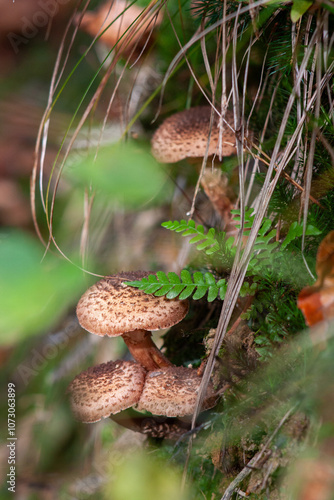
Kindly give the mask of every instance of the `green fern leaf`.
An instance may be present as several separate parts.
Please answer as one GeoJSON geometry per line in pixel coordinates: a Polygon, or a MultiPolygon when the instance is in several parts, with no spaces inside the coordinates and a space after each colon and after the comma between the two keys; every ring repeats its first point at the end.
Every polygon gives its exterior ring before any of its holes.
{"type": "Polygon", "coordinates": [[[183,290],[186,286],[185,284],[176,284],[178,285],[174,285],[172,289],[166,294],[166,297],[169,299],[173,299],[177,297],[183,290]]]}
{"type": "Polygon", "coordinates": [[[201,285],[205,285],[205,280],[201,272],[195,272],[193,276],[194,282],[196,284],[199,286],[201,285]]]}
{"type": "Polygon", "coordinates": [[[209,286],[207,299],[209,303],[210,302],[211,302],[217,298],[219,291],[219,289],[217,285],[216,284],[214,285],[209,286]]]}
{"type": "Polygon", "coordinates": [[[211,255],[219,250],[219,245],[218,241],[215,236],[215,228],[210,228],[206,234],[203,225],[198,225],[192,220],[187,222],[184,220],[179,221],[169,221],[162,223],[162,227],[164,227],[168,229],[179,233],[183,232],[182,236],[193,236],[189,242],[191,244],[199,244],[195,247],[200,251],[205,250],[207,255],[211,255]]]}
{"type": "Polygon", "coordinates": [[[160,289],[161,289],[161,284],[157,283],[158,284],[153,284],[153,283],[151,284],[146,286],[144,290],[146,294],[147,293],[154,294],[156,292],[160,289]]]}
{"type": "Polygon", "coordinates": [[[165,284],[169,284],[169,280],[165,273],[161,271],[157,271],[156,275],[160,283],[165,284]]]}
{"type": "MultiPolygon", "coordinates": [[[[298,224],[298,222],[293,222],[295,223],[292,223],[284,240],[281,245],[281,249],[284,249],[295,239],[302,236],[303,232],[303,226],[302,224],[298,224]]],[[[310,224],[306,226],[306,235],[311,236],[311,235],[315,236],[321,234],[321,231],[314,226],[310,224]]]]}
{"type": "Polygon", "coordinates": [[[211,273],[207,272],[205,274],[205,280],[208,285],[216,285],[216,282],[214,277],[211,273]]]}
{"type": "Polygon", "coordinates": [[[195,294],[194,292],[193,298],[194,300],[198,300],[204,297],[204,296],[208,290],[208,286],[206,285],[198,285],[195,294]]]}
{"type": "MultiPolygon", "coordinates": [[[[165,284],[155,293],[153,294],[156,296],[163,296],[168,294],[172,289],[174,285],[172,284],[165,284]]],[[[144,291],[147,293],[145,289],[144,291]]],[[[129,284],[128,282],[127,284],[129,284]]]]}
{"type": "Polygon", "coordinates": [[[168,272],[168,279],[171,284],[177,285],[181,283],[179,276],[174,272],[168,272]]]}
{"type": "Polygon", "coordinates": [[[190,272],[188,270],[184,269],[185,270],[182,270],[180,274],[182,282],[188,284],[193,284],[192,278],[190,272]]]}
{"type": "Polygon", "coordinates": [[[163,271],[158,271],[155,275],[151,275],[139,281],[126,282],[126,285],[138,288],[146,293],[158,296],[165,296],[169,299],[173,299],[177,297],[181,300],[191,297],[195,300],[199,300],[208,294],[207,299],[210,302],[216,299],[217,297],[224,298],[227,286],[225,279],[221,279],[217,282],[212,274],[207,271],[204,275],[200,272],[195,272],[193,276],[185,269],[180,272],[180,278],[175,272],[170,272],[166,275],[163,271]]]}
{"type": "Polygon", "coordinates": [[[149,283],[157,283],[158,281],[156,276],[154,275],[149,275],[148,278],[147,277],[149,283]]]}
{"type": "Polygon", "coordinates": [[[179,298],[181,300],[183,300],[189,298],[193,293],[196,288],[196,285],[194,284],[192,285],[187,285],[187,287],[180,293],[179,298]]]}

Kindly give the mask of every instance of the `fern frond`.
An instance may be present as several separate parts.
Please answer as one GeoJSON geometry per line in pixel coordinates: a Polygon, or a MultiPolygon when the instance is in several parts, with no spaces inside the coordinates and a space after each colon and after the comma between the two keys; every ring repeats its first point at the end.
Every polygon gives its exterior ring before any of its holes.
{"type": "Polygon", "coordinates": [[[126,282],[126,285],[138,288],[146,293],[158,296],[165,296],[169,299],[173,299],[177,297],[181,300],[191,297],[195,300],[199,300],[208,294],[207,298],[209,302],[215,300],[219,295],[221,299],[224,299],[227,286],[226,280],[222,279],[217,282],[211,273],[207,272],[203,274],[200,272],[195,272],[192,277],[188,270],[185,269],[180,272],[180,278],[175,272],[170,272],[166,275],[163,271],[158,271],[155,275],[151,275],[141,280],[130,282],[126,282]]]}
{"type": "MultiPolygon", "coordinates": [[[[169,299],[173,299],[177,297],[181,300],[187,299],[192,296],[192,299],[197,300],[202,299],[207,293],[207,299],[210,303],[218,297],[222,300],[226,297],[227,283],[225,279],[220,279],[216,281],[213,275],[209,272],[204,273],[196,272],[192,276],[188,270],[183,269],[180,274],[180,278],[175,272],[170,272],[166,274],[160,270],[154,275],[150,275],[146,278],[137,281],[127,282],[125,284],[139,289],[148,294],[153,294],[156,296],[165,296],[169,299]]],[[[245,281],[239,294],[242,296],[255,294],[257,286],[256,282],[251,285],[245,281]]]]}
{"type": "MultiPolygon", "coordinates": [[[[181,299],[189,297],[193,294],[195,300],[201,298],[208,292],[208,301],[214,300],[219,295],[222,300],[226,294],[219,287],[210,273],[194,273],[193,282],[189,272],[184,270],[181,274],[181,279],[174,273],[168,273],[168,277],[162,272],[157,273],[159,280],[152,276],[148,278],[152,281],[142,280],[143,291],[157,295],[165,295],[169,298],[179,297],[181,299]]],[[[276,235],[276,230],[272,228],[272,220],[264,217],[256,239],[246,275],[254,277],[263,275],[263,268],[268,269],[272,266],[274,252],[283,252],[289,244],[302,235],[303,231],[303,225],[295,222],[291,225],[283,242],[273,241],[276,235]]],[[[233,262],[236,252],[233,236],[227,239],[225,231],[217,232],[212,227],[205,233],[203,225],[197,225],[193,220],[187,221],[183,220],[179,221],[175,220],[162,223],[163,227],[186,236],[193,236],[188,243],[196,245],[198,251],[204,250],[207,255],[211,255],[219,251],[224,258],[228,257],[229,261],[233,262]]],[[[254,223],[255,215],[252,208],[246,208],[244,216],[244,236],[248,237],[254,223]]],[[[306,235],[316,236],[322,233],[315,226],[308,224],[306,230],[306,235]]],[[[241,227],[241,215],[240,210],[232,210],[237,229],[241,227]]],[[[252,294],[253,290],[246,281],[240,294],[252,294]]],[[[222,287],[226,286],[225,280],[221,280],[217,283],[223,282],[222,287]]]]}
{"type": "Polygon", "coordinates": [[[195,235],[188,243],[193,244],[199,243],[195,248],[200,251],[205,250],[206,255],[211,255],[219,250],[219,245],[218,241],[215,237],[216,232],[214,228],[210,228],[207,233],[204,232],[204,228],[202,225],[198,225],[192,220],[188,221],[188,222],[184,220],[178,221],[175,220],[162,223],[163,227],[168,229],[179,233],[183,232],[182,236],[186,236],[195,235]]]}

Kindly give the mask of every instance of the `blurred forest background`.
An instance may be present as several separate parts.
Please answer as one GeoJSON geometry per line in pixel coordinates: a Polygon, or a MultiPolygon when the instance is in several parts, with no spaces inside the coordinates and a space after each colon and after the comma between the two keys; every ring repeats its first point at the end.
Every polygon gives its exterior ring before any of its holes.
{"type": "MultiPolygon", "coordinates": [[[[0,226],[1,498],[40,499],[186,500],[231,498],[329,500],[334,498],[334,423],[332,298],[334,294],[333,243],[330,239],[323,267],[317,254],[320,243],[334,227],[334,109],[333,86],[334,5],[330,0],[256,1],[219,0],[117,1],[86,0],[0,0],[0,226]],[[65,392],[74,376],[91,366],[128,356],[122,340],[96,337],[80,329],[74,310],[84,290],[104,275],[138,269],[151,271],[203,273],[203,294],[190,299],[190,314],[178,325],[153,337],[173,364],[200,369],[213,379],[220,397],[217,407],[200,414],[191,432],[191,416],[183,422],[188,433],[179,440],[150,436],[125,428],[108,419],[90,425],[74,421],[65,392]],[[229,109],[234,151],[227,157],[206,155],[198,161],[181,160],[170,164],[160,163],[151,153],[150,138],[167,117],[189,108],[211,105],[217,116],[229,109]],[[15,493],[9,492],[8,403],[8,384],[15,384],[15,493]],[[315,284],[307,306],[318,318],[305,317],[297,306],[300,291],[315,284]],[[209,231],[219,251],[213,255],[198,246],[209,231]],[[161,226],[165,221],[185,221],[172,232],[161,226]],[[104,23],[109,10],[125,24],[104,23]],[[215,285],[225,279],[224,302],[215,285]],[[233,237],[234,246],[226,244],[228,234],[233,237]],[[196,222],[187,234],[189,218],[196,222]],[[188,235],[199,236],[192,244],[188,235]]],[[[155,423],[169,422],[158,416],[155,423]]]]}

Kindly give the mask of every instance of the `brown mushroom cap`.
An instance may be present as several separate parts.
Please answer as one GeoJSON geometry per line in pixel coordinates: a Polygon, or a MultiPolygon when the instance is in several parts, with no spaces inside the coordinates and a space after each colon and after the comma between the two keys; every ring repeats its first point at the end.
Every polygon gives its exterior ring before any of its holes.
{"type": "MultiPolygon", "coordinates": [[[[153,135],[151,143],[152,147],[152,153],[157,160],[164,163],[173,163],[188,157],[203,157],[206,151],[210,128],[211,106],[198,106],[175,114],[166,119],[153,135]]],[[[236,141],[234,132],[224,123],[223,128],[221,152],[222,156],[229,156],[236,153],[236,141]]],[[[218,121],[219,117],[215,114],[212,127],[209,148],[208,152],[209,156],[219,153],[219,134],[218,121]]],[[[232,126],[234,126],[233,113],[228,110],[225,115],[225,120],[232,126]]]]}
{"type": "Polygon", "coordinates": [[[181,301],[177,299],[170,300],[165,297],[157,297],[147,294],[140,290],[126,285],[126,281],[138,280],[151,274],[147,272],[126,272],[111,276],[107,276],[88,289],[81,298],[77,306],[77,315],[80,325],[89,332],[100,335],[116,336],[139,329],[152,331],[170,327],[183,319],[188,311],[188,301],[181,301]]]}
{"type": "MultiPolygon", "coordinates": [[[[187,415],[191,415],[194,411],[201,380],[194,369],[182,367],[174,367],[174,366],[155,371],[151,371],[147,374],[143,391],[138,404],[138,410],[145,410],[157,415],[162,415],[170,417],[181,417],[187,415]]],[[[210,408],[215,405],[217,399],[214,392],[212,384],[210,382],[202,410],[210,408]]]]}
{"type": "Polygon", "coordinates": [[[129,361],[115,361],[101,364],[97,366],[89,368],[76,376],[69,386],[67,390],[70,396],[70,402],[72,411],[76,419],[85,423],[89,423],[96,422],[111,415],[117,413],[134,405],[138,402],[143,389],[146,371],[142,366],[135,362],[129,361]]]}

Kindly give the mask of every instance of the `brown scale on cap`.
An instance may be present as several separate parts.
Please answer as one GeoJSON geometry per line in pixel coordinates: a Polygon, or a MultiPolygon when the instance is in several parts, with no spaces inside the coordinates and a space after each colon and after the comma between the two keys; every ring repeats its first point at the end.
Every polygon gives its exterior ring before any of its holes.
{"type": "MultiPolygon", "coordinates": [[[[152,145],[152,153],[157,160],[164,163],[173,163],[189,157],[204,157],[206,151],[210,128],[211,106],[199,106],[175,114],[166,119],[153,135],[151,143],[152,145]]],[[[229,156],[236,153],[236,141],[234,132],[224,123],[223,128],[221,151],[219,145],[219,133],[218,122],[219,118],[215,113],[212,127],[208,155],[210,156],[215,154],[225,156],[229,156]]],[[[225,119],[233,128],[234,126],[233,113],[226,110],[225,119]]]]}
{"type": "Polygon", "coordinates": [[[76,376],[67,389],[70,399],[71,409],[76,419],[82,422],[89,423],[95,422],[126,409],[134,405],[138,402],[143,389],[146,372],[144,368],[137,363],[130,361],[115,361],[101,364],[95,367],[90,368],[76,376]]]}
{"type": "Polygon", "coordinates": [[[122,273],[112,276],[107,276],[88,289],[81,298],[77,306],[77,315],[80,325],[88,331],[97,335],[122,336],[134,358],[148,370],[152,370],[164,366],[170,366],[171,364],[156,347],[151,338],[151,331],[169,327],[176,324],[184,318],[188,311],[188,301],[181,301],[177,299],[170,300],[165,297],[157,297],[149,295],[138,289],[126,286],[126,281],[138,280],[152,273],[138,271],[122,273]]]}
{"type": "MultiPolygon", "coordinates": [[[[145,410],[157,415],[162,415],[170,417],[181,417],[187,415],[191,415],[194,411],[200,385],[201,379],[197,374],[196,370],[189,368],[172,366],[158,371],[152,371],[147,374],[143,391],[138,404],[138,410],[145,410]]],[[[212,382],[208,387],[202,410],[210,408],[216,404],[217,398],[214,392],[212,382]]]]}

